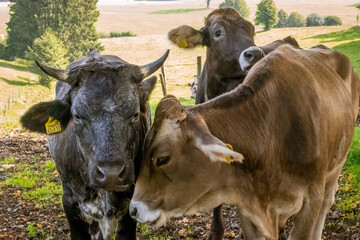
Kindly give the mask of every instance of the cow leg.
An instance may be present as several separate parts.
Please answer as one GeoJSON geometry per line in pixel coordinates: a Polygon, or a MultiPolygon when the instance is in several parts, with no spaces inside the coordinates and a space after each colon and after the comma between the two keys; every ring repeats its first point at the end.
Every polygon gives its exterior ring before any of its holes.
{"type": "Polygon", "coordinates": [[[69,223],[70,229],[71,240],[90,240],[91,236],[89,232],[89,224],[82,220],[80,211],[79,206],[77,202],[72,201],[72,197],[70,191],[63,187],[63,194],[62,198],[63,202],[63,206],[67,219],[69,223]]]}
{"type": "Polygon", "coordinates": [[[321,208],[313,233],[313,235],[312,239],[321,239],[322,232],[324,225],[327,213],[328,213],[335,200],[335,194],[338,188],[338,177],[340,173],[341,167],[337,172],[330,177],[326,184],[325,189],[325,193],[321,208]]]}
{"type": "Polygon", "coordinates": [[[219,206],[213,209],[213,220],[211,226],[211,230],[209,235],[208,240],[221,240],[223,236],[224,232],[222,209],[222,205],[219,206]]]}
{"type": "Polygon", "coordinates": [[[118,223],[118,225],[116,235],[116,240],[135,240],[136,238],[136,221],[133,220],[130,216],[129,211],[127,211],[127,213],[118,223]]]}
{"type": "Polygon", "coordinates": [[[316,224],[317,219],[319,215],[323,200],[324,194],[324,189],[322,183],[319,187],[318,183],[316,188],[315,182],[309,189],[308,197],[304,198],[302,208],[298,214],[294,217],[294,221],[293,228],[290,234],[290,239],[293,240],[321,240],[312,238],[314,228],[316,224]]]}
{"type": "Polygon", "coordinates": [[[242,230],[244,237],[245,240],[266,240],[262,233],[260,233],[254,224],[245,217],[243,217],[239,212],[240,223],[241,221],[242,230]]]}

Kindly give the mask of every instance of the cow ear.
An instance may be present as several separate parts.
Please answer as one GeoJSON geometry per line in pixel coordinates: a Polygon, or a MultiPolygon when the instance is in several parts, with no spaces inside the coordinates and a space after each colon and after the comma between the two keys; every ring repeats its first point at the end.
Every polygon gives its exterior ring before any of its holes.
{"type": "Polygon", "coordinates": [[[155,76],[153,76],[149,78],[144,80],[140,83],[143,90],[143,98],[146,102],[147,101],[149,97],[155,86],[157,79],[157,77],[155,76]]]}
{"type": "Polygon", "coordinates": [[[186,25],[182,25],[182,26],[176,28],[169,31],[168,35],[168,39],[179,47],[182,48],[192,49],[193,48],[200,45],[205,45],[203,44],[207,41],[204,41],[204,36],[202,32],[195,29],[191,27],[186,25]]]}
{"type": "Polygon", "coordinates": [[[196,145],[196,147],[202,151],[205,155],[209,157],[212,162],[226,162],[224,163],[238,162],[242,163],[244,159],[243,155],[233,150],[232,146],[230,144],[226,144],[211,134],[206,132],[197,137],[195,141],[196,145]]]}
{"type": "Polygon", "coordinates": [[[37,104],[33,106],[21,117],[20,121],[23,127],[29,129],[27,130],[43,133],[47,133],[46,129],[45,124],[48,123],[50,118],[53,119],[53,123],[60,124],[61,128],[56,128],[59,129],[55,132],[63,131],[67,126],[71,118],[71,114],[70,105],[59,100],[55,100],[50,102],[44,102],[37,104]]]}

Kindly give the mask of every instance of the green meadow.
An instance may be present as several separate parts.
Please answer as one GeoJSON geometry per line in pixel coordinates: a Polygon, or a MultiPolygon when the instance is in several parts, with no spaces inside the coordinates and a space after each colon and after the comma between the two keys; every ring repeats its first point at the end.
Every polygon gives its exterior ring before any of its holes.
{"type": "Polygon", "coordinates": [[[205,10],[207,8],[200,8],[196,9],[177,9],[165,10],[161,10],[150,13],[152,14],[179,14],[186,13],[190,12],[197,11],[205,10]]]}

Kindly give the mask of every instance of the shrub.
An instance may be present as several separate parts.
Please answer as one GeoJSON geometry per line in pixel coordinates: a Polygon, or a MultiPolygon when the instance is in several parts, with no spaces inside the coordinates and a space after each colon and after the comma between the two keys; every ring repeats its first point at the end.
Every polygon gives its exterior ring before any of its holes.
{"type": "Polygon", "coordinates": [[[129,31],[125,32],[110,32],[109,34],[107,33],[102,33],[104,32],[98,33],[98,37],[101,38],[109,38],[126,37],[133,37],[137,36],[137,35],[129,31]]]}
{"type": "Polygon", "coordinates": [[[129,32],[110,32],[110,38],[123,37],[132,37],[137,35],[132,33],[133,32],[127,31],[129,32]]]}
{"type": "Polygon", "coordinates": [[[263,0],[258,4],[257,5],[257,10],[255,14],[256,17],[255,17],[254,21],[256,25],[260,25],[260,24],[264,25],[264,29],[266,30],[270,30],[278,21],[278,17],[276,8],[275,4],[273,0],[263,0]]]}
{"type": "Polygon", "coordinates": [[[309,15],[308,15],[306,19],[306,26],[320,26],[324,24],[324,18],[317,13],[313,13],[309,15]]]}
{"type": "Polygon", "coordinates": [[[249,17],[250,13],[249,9],[245,1],[246,0],[226,0],[218,6],[220,7],[218,8],[228,8],[226,7],[232,8],[239,12],[240,16],[241,16],[245,19],[247,19],[249,17]]]}
{"type": "Polygon", "coordinates": [[[288,22],[288,27],[305,27],[306,25],[305,19],[304,18],[300,13],[296,12],[292,12],[289,17],[288,22]]]}
{"type": "Polygon", "coordinates": [[[327,16],[325,17],[324,18],[324,25],[328,26],[341,25],[342,25],[342,22],[340,18],[336,16],[327,16]]]}
{"type": "MultiPolygon", "coordinates": [[[[32,61],[38,60],[52,67],[62,68],[66,66],[70,60],[66,57],[67,51],[63,43],[56,37],[54,33],[50,31],[46,31],[42,36],[34,40],[32,47],[28,47],[28,51],[25,54],[25,58],[32,61]]],[[[39,82],[41,85],[49,87],[52,79],[47,75],[45,73],[41,73],[39,82]]]]}
{"type": "Polygon", "coordinates": [[[280,9],[277,14],[278,14],[278,20],[279,18],[277,25],[273,26],[276,28],[280,28],[287,27],[288,18],[288,14],[282,9],[280,9]]]}

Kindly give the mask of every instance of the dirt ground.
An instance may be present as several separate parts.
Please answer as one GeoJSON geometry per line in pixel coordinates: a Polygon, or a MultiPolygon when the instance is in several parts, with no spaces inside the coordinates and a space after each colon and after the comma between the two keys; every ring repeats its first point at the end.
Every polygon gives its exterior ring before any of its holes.
{"type": "MultiPolygon", "coordinates": [[[[56,204],[49,207],[37,207],[20,193],[22,189],[15,187],[5,187],[0,189],[0,240],[14,239],[39,239],[56,240],[69,239],[69,227],[60,204],[56,204]],[[26,234],[26,227],[31,223],[36,223],[36,227],[44,232],[43,236],[37,234],[37,237],[29,238],[26,234]]],[[[26,164],[43,165],[50,157],[47,148],[47,142],[44,136],[25,132],[20,129],[10,133],[2,132],[0,136],[0,159],[7,157],[11,157],[16,159],[16,165],[26,164]],[[36,163],[33,157],[35,153],[38,157],[36,163]],[[43,149],[46,151],[39,153],[38,149],[43,149]]],[[[138,227],[138,239],[149,239],[153,237],[166,236],[172,239],[184,239],[188,238],[197,239],[206,239],[208,233],[211,225],[211,211],[200,213],[194,215],[181,218],[173,219],[156,231],[147,230],[146,233],[138,227]]],[[[334,209],[329,212],[327,217],[323,234],[323,239],[340,240],[360,240],[360,223],[345,219],[340,211],[334,209]]],[[[237,213],[235,208],[231,206],[223,206],[224,222],[226,227],[224,239],[243,239],[241,232],[241,225],[237,217],[237,213]]],[[[0,181],[5,181],[9,176],[9,172],[0,172],[0,181]]],[[[291,222],[288,223],[287,230],[291,229],[291,222]]],[[[58,176],[54,179],[60,184],[58,176]]]]}

